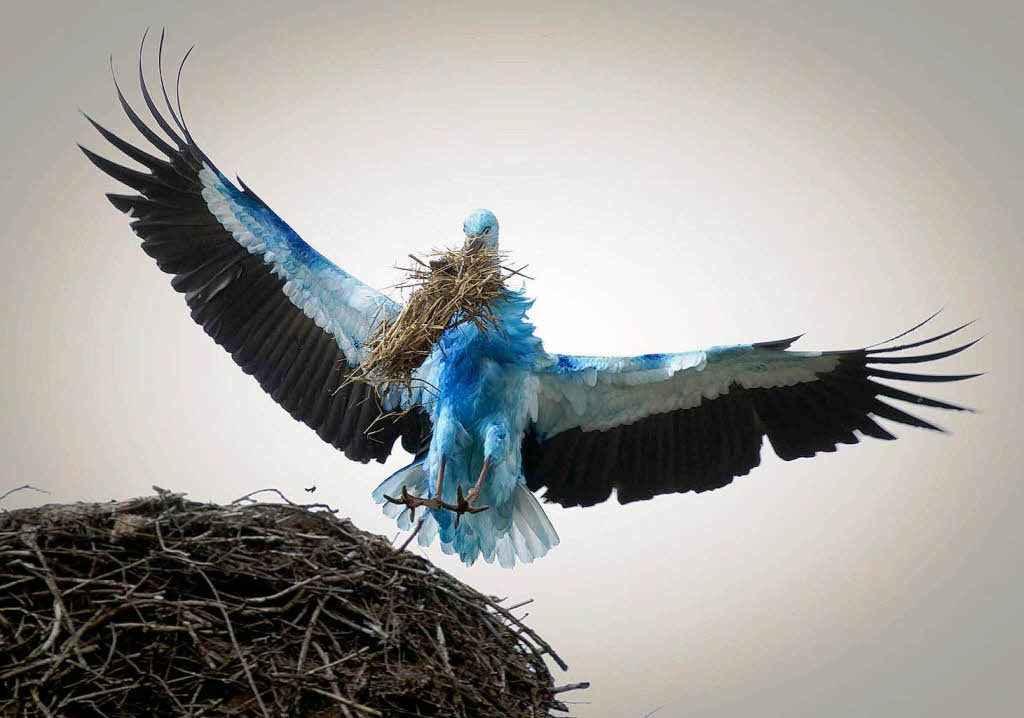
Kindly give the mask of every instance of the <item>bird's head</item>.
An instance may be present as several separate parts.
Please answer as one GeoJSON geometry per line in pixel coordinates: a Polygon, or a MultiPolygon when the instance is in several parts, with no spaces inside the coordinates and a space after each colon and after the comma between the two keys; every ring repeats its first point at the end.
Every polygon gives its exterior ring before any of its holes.
{"type": "Polygon", "coordinates": [[[467,247],[479,249],[485,247],[497,249],[498,245],[499,226],[497,219],[493,213],[485,209],[478,209],[469,214],[464,221],[463,228],[465,234],[467,247]]]}

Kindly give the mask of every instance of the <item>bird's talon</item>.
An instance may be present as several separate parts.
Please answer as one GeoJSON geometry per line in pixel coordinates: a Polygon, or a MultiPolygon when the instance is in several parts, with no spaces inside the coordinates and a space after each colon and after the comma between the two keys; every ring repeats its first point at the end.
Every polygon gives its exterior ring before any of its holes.
{"type": "Polygon", "coordinates": [[[444,506],[456,512],[455,527],[458,526],[461,516],[466,513],[475,514],[489,509],[490,505],[476,506],[472,505],[472,501],[476,500],[479,496],[479,491],[475,488],[471,488],[467,494],[463,494],[461,486],[457,486],[456,495],[456,502],[455,506],[449,505],[444,506]]]}
{"type": "Polygon", "coordinates": [[[451,511],[456,514],[454,525],[458,526],[461,516],[466,513],[475,514],[489,509],[490,505],[475,506],[471,503],[479,498],[479,491],[474,487],[464,494],[461,486],[457,486],[455,504],[448,503],[436,497],[426,498],[414,496],[408,493],[407,487],[403,485],[401,496],[397,498],[385,494],[384,498],[389,502],[407,507],[410,512],[410,520],[414,522],[416,509],[421,506],[436,510],[443,508],[451,511]]]}
{"type": "Polygon", "coordinates": [[[384,498],[388,501],[395,504],[406,506],[410,512],[410,520],[415,522],[416,509],[421,506],[425,506],[431,509],[450,508],[450,506],[441,501],[437,498],[426,498],[414,496],[409,493],[406,486],[403,485],[401,497],[397,498],[385,494],[384,498]]]}

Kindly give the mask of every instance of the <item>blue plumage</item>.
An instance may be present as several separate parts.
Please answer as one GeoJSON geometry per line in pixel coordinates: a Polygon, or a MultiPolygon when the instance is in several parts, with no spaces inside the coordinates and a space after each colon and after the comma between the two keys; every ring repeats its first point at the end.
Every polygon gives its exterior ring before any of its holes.
{"type": "MultiPolygon", "coordinates": [[[[423,402],[434,427],[428,454],[382,483],[373,496],[391,516],[400,516],[408,510],[386,502],[385,496],[399,494],[403,485],[412,495],[432,498],[436,496],[435,484],[424,477],[437,477],[443,456],[446,463],[442,493],[438,498],[451,505],[456,504],[459,487],[465,495],[475,486],[486,459],[490,462],[476,503],[488,506],[486,511],[463,515],[456,525],[455,514],[446,508],[430,509],[419,538],[427,546],[437,534],[445,551],[457,553],[467,564],[479,557],[511,567],[517,558],[528,561],[543,555],[558,542],[558,537],[532,492],[525,485],[519,441],[532,417],[524,398],[535,392],[534,368],[548,357],[525,315],[533,303],[520,292],[508,291],[490,307],[499,324],[486,332],[469,322],[447,329],[419,377],[425,386],[436,387],[423,402]],[[409,479],[418,472],[423,474],[415,477],[416,488],[409,487],[409,479]]],[[[497,247],[498,227],[491,213],[479,210],[466,219],[467,241],[473,241],[486,228],[489,246],[497,247]]]]}
{"type": "MultiPolygon", "coordinates": [[[[548,354],[525,316],[532,303],[520,292],[507,291],[492,307],[497,326],[485,333],[469,323],[447,329],[416,375],[423,387],[408,396],[394,390],[381,397],[350,377],[365,357],[365,345],[382,320],[401,307],[333,264],[304,241],[247,186],[236,187],[196,145],[185,124],[167,101],[173,125],[164,118],[143,83],[143,98],[164,138],[142,120],[116,88],[129,121],[163,157],[152,156],[89,120],[107,141],[147,169],[145,173],[114,163],[84,148],[85,155],[101,170],[134,190],[135,194],[108,194],[113,206],[129,215],[145,252],[173,277],[172,286],[183,294],[195,320],[277,403],[354,461],[385,460],[397,441],[416,458],[381,484],[372,495],[403,530],[412,528],[413,509],[420,510],[420,545],[435,541],[469,565],[479,558],[509,566],[545,555],[559,539],[533,492],[543,488],[545,500],[568,506],[590,506],[616,495],[620,504],[668,493],[717,489],[758,466],[763,437],[783,460],[809,456],[869,437],[895,439],[878,420],[932,429],[936,426],[900,408],[901,404],[949,410],[964,408],[887,385],[884,380],[936,383],[973,377],[896,371],[890,365],[926,363],[959,353],[973,343],[923,355],[904,352],[948,337],[966,325],[926,339],[895,345],[908,331],[880,345],[847,351],[803,352],[788,350],[796,338],[678,353],[653,353],[629,358],[548,354]]],[[[473,211],[462,224],[467,248],[498,247],[499,225],[490,210],[473,211]]]]}

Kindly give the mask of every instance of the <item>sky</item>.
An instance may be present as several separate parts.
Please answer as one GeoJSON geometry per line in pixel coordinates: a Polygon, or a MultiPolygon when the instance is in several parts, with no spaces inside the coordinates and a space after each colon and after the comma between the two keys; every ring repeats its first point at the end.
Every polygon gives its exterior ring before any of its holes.
{"type": "Polygon", "coordinates": [[[136,140],[116,103],[107,56],[133,101],[136,48],[146,26],[168,28],[168,59],[197,44],[182,79],[183,108],[196,139],[224,172],[239,175],[311,244],[347,271],[380,288],[395,284],[405,255],[459,240],[463,215],[483,205],[499,216],[503,248],[529,267],[532,317],[549,350],[579,354],[635,354],[775,339],[806,331],[798,349],[850,348],[884,340],[942,307],[936,331],[978,318],[971,332],[985,341],[934,370],[988,373],[970,382],[923,387],[924,393],[977,408],[978,414],[921,413],[949,430],[949,436],[898,426],[899,442],[870,441],[809,460],[781,462],[765,447],[762,467],[720,491],[580,509],[547,508],[562,544],[539,562],[510,571],[483,564],[468,568],[433,548],[428,558],[485,593],[534,600],[528,621],[571,666],[556,682],[592,681],[591,689],[568,696],[580,718],[666,716],[1007,716],[1020,710],[1024,590],[1020,418],[1024,255],[1023,10],[1011,3],[724,3],[100,3],[10,3],[0,35],[0,88],[5,171],[0,176],[3,371],[0,375],[0,492],[28,482],[51,493],[20,492],[3,500],[5,509],[47,501],[97,501],[148,494],[155,485],[222,503],[264,486],[331,504],[365,530],[393,537],[396,528],[369,499],[370,490],[409,458],[397,450],[386,465],[351,463],[280,409],[204,335],[103,193],[120,189],[79,155],[75,142],[107,151],[77,110],[136,140]]]}

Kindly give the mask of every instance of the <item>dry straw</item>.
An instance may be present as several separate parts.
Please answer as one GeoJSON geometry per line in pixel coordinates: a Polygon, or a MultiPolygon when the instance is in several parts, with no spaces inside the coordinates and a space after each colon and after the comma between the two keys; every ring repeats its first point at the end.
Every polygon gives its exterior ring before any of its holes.
{"type": "Polygon", "coordinates": [[[118,503],[55,505],[0,513],[0,716],[298,716],[354,718],[377,716],[542,716],[564,708],[554,687],[544,656],[565,667],[549,646],[500,600],[480,594],[424,560],[311,505],[253,503],[218,506],[185,501],[181,495],[162,492],[157,496],[118,503]]]}
{"type": "Polygon", "coordinates": [[[521,275],[521,270],[501,266],[502,256],[496,248],[474,248],[468,245],[462,248],[436,251],[423,258],[409,255],[415,265],[404,269],[409,276],[396,288],[411,292],[401,311],[394,316],[382,317],[367,344],[367,358],[352,376],[352,380],[370,382],[381,395],[393,387],[399,387],[409,394],[421,386],[415,375],[416,371],[429,356],[446,330],[469,322],[482,332],[497,330],[498,322],[492,311],[494,302],[505,293],[505,280],[514,275],[521,275]]]}

